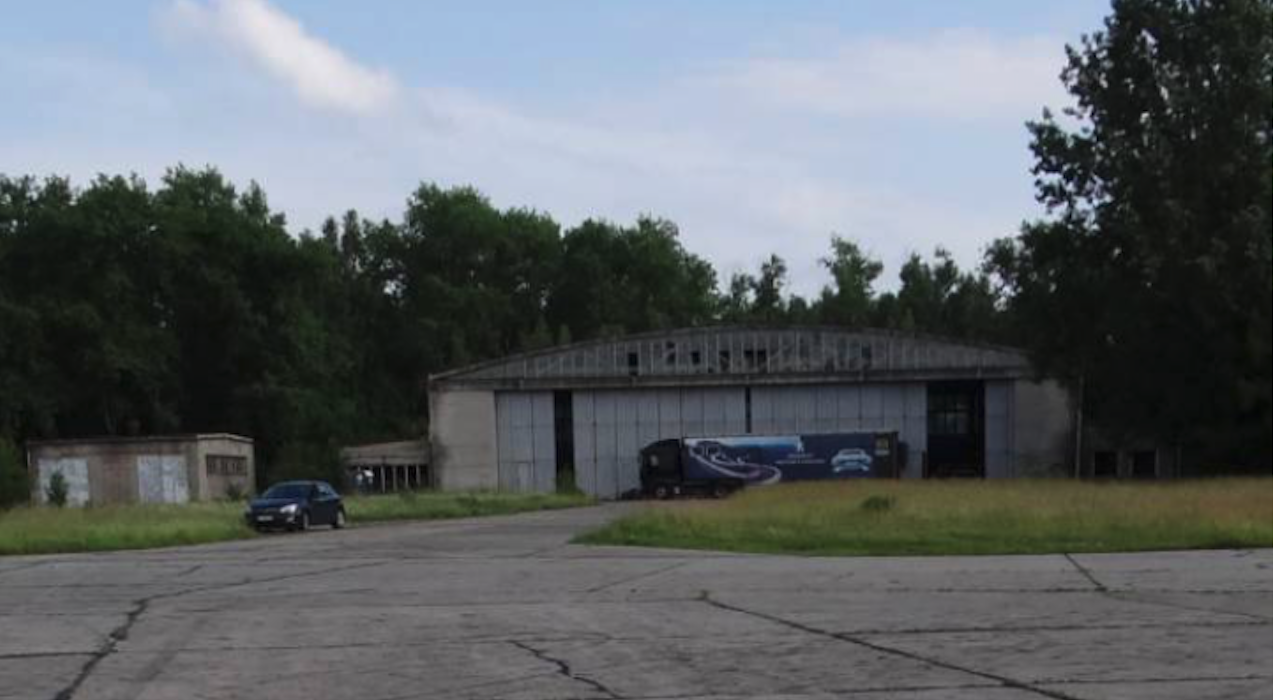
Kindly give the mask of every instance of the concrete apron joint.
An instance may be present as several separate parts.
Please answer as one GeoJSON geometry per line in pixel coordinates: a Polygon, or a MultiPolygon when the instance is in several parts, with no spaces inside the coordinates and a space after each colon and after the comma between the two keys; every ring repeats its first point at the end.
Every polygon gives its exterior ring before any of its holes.
{"type": "Polygon", "coordinates": [[[513,640],[508,643],[531,654],[537,659],[555,666],[559,674],[571,680],[585,685],[613,700],[623,700],[621,696],[597,680],[577,674],[566,661],[549,656],[547,653],[524,642],[513,640]]]}
{"type": "MultiPolygon", "coordinates": [[[[1100,581],[1089,568],[1081,565],[1072,555],[1067,553],[1063,557],[1095,587],[1097,593],[1112,600],[1185,611],[1244,618],[1252,620],[1254,624],[1267,624],[1271,622],[1270,618],[1250,613],[1239,611],[1226,611],[1197,606],[1191,606],[1145,598],[1143,591],[1139,595],[1131,591],[1118,591],[1112,590],[1100,581]]],[[[1178,591],[1182,592],[1197,592],[1195,591],[1178,591]]],[[[1228,591],[1222,591],[1218,593],[1228,593],[1228,591]]]]}
{"type": "Polygon", "coordinates": [[[173,599],[192,594],[221,591],[249,585],[264,584],[287,580],[300,577],[317,576],[357,569],[379,566],[384,562],[375,562],[335,567],[319,571],[293,573],[229,583],[197,587],[171,592],[160,593],[135,601],[123,624],[108,634],[102,646],[92,654],[70,685],[54,696],[54,700],[73,700],[74,696],[91,675],[99,664],[118,650],[118,645],[127,639],[130,630],[155,601],[173,599]]]}
{"type": "Polygon", "coordinates": [[[709,591],[703,591],[700,596],[700,601],[714,608],[763,620],[798,631],[843,642],[884,654],[992,681],[1005,688],[1022,691],[1054,700],[1081,700],[1073,696],[1059,692],[1042,688],[1006,677],[962,666],[862,639],[851,635],[827,631],[765,613],[750,610],[713,599],[709,591]]]}

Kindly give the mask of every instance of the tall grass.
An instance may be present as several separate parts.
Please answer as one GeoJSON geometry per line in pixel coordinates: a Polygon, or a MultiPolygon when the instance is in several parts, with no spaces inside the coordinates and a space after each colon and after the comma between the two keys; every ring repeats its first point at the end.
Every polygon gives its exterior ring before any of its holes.
{"type": "Polygon", "coordinates": [[[22,508],[0,513],[0,555],[15,555],[138,549],[207,543],[251,537],[254,533],[243,523],[241,503],[199,503],[184,505],[126,505],[79,508],[22,508]]]}
{"type": "MultiPolygon", "coordinates": [[[[181,505],[126,505],[80,508],[20,508],[10,511],[0,511],[0,556],[139,549],[207,543],[253,537],[255,533],[243,523],[244,503],[222,502],[181,505]]],[[[426,520],[496,515],[588,505],[591,499],[581,495],[484,493],[435,493],[431,492],[346,498],[346,510],[352,525],[381,521],[426,520]]]]}
{"type": "Polygon", "coordinates": [[[1234,479],[1145,483],[1090,483],[1063,481],[904,482],[888,481],[818,482],[752,489],[726,501],[677,503],[653,507],[579,538],[579,542],[766,553],[791,553],[821,555],[938,555],[1019,554],[1273,547],[1273,479],[1234,479]]]}
{"type": "Polygon", "coordinates": [[[523,512],[567,508],[588,505],[592,500],[581,494],[526,494],[481,492],[463,493],[420,492],[394,495],[350,497],[345,500],[349,520],[354,523],[380,521],[445,519],[510,514],[523,512]]]}

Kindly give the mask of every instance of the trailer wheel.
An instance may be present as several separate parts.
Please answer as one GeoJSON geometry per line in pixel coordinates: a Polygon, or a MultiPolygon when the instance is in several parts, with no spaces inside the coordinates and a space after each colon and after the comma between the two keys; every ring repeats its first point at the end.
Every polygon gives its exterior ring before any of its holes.
{"type": "Polygon", "coordinates": [[[669,500],[673,494],[671,487],[667,485],[661,484],[654,487],[653,492],[654,498],[660,500],[669,500]]]}
{"type": "Polygon", "coordinates": [[[711,496],[715,499],[723,499],[728,497],[732,493],[733,489],[730,485],[724,482],[715,482],[711,488],[711,496]]]}

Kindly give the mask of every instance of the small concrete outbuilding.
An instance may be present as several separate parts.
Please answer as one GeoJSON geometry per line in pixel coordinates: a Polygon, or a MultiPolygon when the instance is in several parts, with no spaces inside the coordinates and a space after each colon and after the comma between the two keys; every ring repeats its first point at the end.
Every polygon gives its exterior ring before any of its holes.
{"type": "Polygon", "coordinates": [[[427,442],[420,440],[412,440],[345,447],[341,452],[341,458],[348,480],[362,491],[380,493],[407,491],[427,488],[430,484],[428,467],[429,463],[427,442]],[[365,475],[365,481],[358,475],[365,475]]]}
{"type": "Polygon", "coordinates": [[[181,503],[211,500],[237,494],[251,494],[255,481],[254,442],[249,438],[228,434],[197,434],[189,435],[37,441],[28,443],[28,467],[33,476],[35,502],[45,502],[48,488],[55,473],[60,473],[68,485],[68,504],[77,506],[128,503],[181,503]]]}

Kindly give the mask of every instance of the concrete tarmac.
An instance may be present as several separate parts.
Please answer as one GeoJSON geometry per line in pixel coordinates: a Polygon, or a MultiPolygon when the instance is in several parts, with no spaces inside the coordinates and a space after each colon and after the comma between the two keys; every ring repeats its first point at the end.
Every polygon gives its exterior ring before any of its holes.
{"type": "Polygon", "coordinates": [[[569,538],[636,505],[613,506],[477,520],[379,526],[275,536],[237,543],[144,552],[0,559],[0,699],[75,700],[222,699],[453,700],[805,700],[837,698],[856,700],[1147,700],[1273,700],[1273,551],[1229,551],[1121,555],[956,558],[812,559],[572,546],[569,538]]]}

